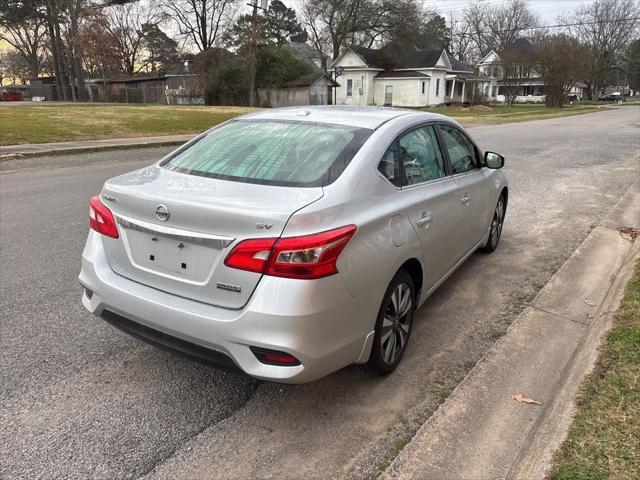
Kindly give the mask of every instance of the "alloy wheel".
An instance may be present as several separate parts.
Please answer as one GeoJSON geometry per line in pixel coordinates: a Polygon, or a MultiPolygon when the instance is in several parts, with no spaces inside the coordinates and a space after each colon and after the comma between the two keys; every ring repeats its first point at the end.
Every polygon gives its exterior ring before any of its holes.
{"type": "Polygon", "coordinates": [[[492,222],[491,229],[491,238],[490,240],[492,248],[496,246],[499,240],[501,233],[503,225],[504,219],[504,201],[503,197],[500,197],[494,215],[492,222]]]}
{"type": "Polygon", "coordinates": [[[380,341],[380,345],[383,361],[388,364],[393,364],[398,357],[403,351],[406,345],[410,331],[412,317],[411,313],[413,306],[413,302],[411,289],[407,283],[400,283],[391,294],[382,323],[382,327],[380,341]]]}

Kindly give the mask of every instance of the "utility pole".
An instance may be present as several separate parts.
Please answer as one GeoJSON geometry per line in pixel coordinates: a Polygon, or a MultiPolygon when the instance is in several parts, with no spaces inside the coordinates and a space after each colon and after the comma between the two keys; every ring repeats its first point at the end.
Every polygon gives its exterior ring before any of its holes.
{"type": "MultiPolygon", "coordinates": [[[[333,79],[336,84],[337,84],[337,80],[339,76],[342,76],[344,72],[344,68],[340,66],[336,66],[334,70],[334,74],[333,79]]],[[[335,85],[333,88],[333,94],[332,103],[333,105],[337,105],[337,101],[336,96],[337,92],[337,88],[335,85]]]]}
{"type": "Polygon", "coordinates": [[[249,106],[256,107],[255,89],[257,62],[257,41],[258,19],[258,9],[265,11],[267,10],[267,4],[268,0],[261,0],[261,6],[258,6],[258,0],[251,0],[251,3],[247,4],[248,6],[252,7],[252,12],[251,29],[249,38],[248,53],[248,77],[249,99],[249,106]]]}

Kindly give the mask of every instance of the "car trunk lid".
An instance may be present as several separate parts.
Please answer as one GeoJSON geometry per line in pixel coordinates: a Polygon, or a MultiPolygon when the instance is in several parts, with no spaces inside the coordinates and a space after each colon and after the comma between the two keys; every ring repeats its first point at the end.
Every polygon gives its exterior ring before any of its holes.
{"type": "Polygon", "coordinates": [[[250,238],[279,237],[292,213],[322,197],[322,187],[296,188],[263,185],[215,179],[179,173],[155,165],[109,180],[104,187],[100,200],[114,212],[120,235],[118,239],[102,237],[108,262],[113,271],[129,279],[172,294],[218,306],[238,309],[246,305],[262,274],[230,268],[223,263],[226,255],[239,241],[250,238]]]}

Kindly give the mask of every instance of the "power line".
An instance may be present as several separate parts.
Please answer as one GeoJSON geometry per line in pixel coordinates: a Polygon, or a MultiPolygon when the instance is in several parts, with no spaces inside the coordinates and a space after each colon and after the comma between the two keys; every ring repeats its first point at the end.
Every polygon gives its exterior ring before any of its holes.
{"type": "MultiPolygon", "coordinates": [[[[492,33],[504,33],[525,31],[532,30],[537,30],[551,28],[563,28],[575,26],[580,26],[600,24],[613,23],[620,23],[627,22],[636,21],[640,20],[640,17],[633,17],[629,18],[610,20],[598,20],[586,22],[565,23],[561,24],[532,26],[524,28],[516,28],[492,31],[492,33]]],[[[469,35],[464,33],[452,33],[452,35],[464,36],[469,35]]]]}
{"type": "MultiPolygon", "coordinates": [[[[472,4],[466,4],[465,6],[453,8],[438,8],[436,4],[431,3],[426,6],[433,8],[436,12],[440,14],[444,14],[451,13],[459,11],[463,11],[469,8],[472,4]]],[[[511,2],[511,0],[501,0],[485,3],[479,3],[480,7],[484,8],[489,7],[496,7],[509,5],[511,2]]]]}

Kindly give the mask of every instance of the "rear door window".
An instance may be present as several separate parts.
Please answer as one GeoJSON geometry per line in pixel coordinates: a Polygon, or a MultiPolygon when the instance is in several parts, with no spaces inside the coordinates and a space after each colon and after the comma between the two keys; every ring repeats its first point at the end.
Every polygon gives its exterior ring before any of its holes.
{"type": "Polygon", "coordinates": [[[371,130],[346,126],[298,122],[259,120],[240,120],[230,122],[213,130],[191,146],[165,161],[161,166],[179,172],[227,180],[285,186],[324,186],[334,181],[342,172],[373,131],[371,130]]]}
{"type": "Polygon", "coordinates": [[[399,149],[398,142],[394,141],[387,150],[378,165],[378,170],[389,182],[398,187],[402,184],[399,160],[399,149]]]}
{"type": "Polygon", "coordinates": [[[415,129],[401,136],[399,140],[400,154],[400,160],[403,167],[408,185],[417,184],[440,178],[445,176],[445,171],[442,153],[441,153],[435,131],[433,126],[424,126],[415,129]]]}

